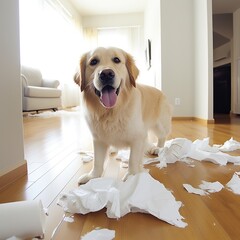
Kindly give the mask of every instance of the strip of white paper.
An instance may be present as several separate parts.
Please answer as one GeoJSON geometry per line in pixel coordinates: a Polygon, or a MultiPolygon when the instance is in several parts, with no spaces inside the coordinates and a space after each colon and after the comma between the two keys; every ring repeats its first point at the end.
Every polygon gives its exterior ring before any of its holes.
{"type": "Polygon", "coordinates": [[[184,188],[190,193],[191,193],[204,196],[205,195],[207,195],[209,193],[213,193],[221,191],[224,187],[220,182],[216,181],[217,182],[212,182],[202,181],[202,184],[199,185],[199,188],[195,188],[189,184],[183,184],[184,188]]]}
{"type": "Polygon", "coordinates": [[[46,219],[46,215],[45,215],[41,201],[22,201],[20,202],[15,202],[0,204],[0,217],[1,221],[0,228],[0,239],[5,239],[9,238],[13,236],[18,237],[24,239],[31,238],[43,235],[45,231],[46,219]]]}
{"type": "Polygon", "coordinates": [[[183,217],[179,214],[179,209],[182,205],[182,203],[176,200],[170,191],[165,188],[164,185],[152,178],[149,173],[143,172],[132,176],[131,176],[124,182],[109,178],[98,178],[90,180],[89,182],[70,192],[61,196],[58,203],[63,207],[65,212],[86,214],[86,213],[98,211],[106,206],[107,210],[107,216],[110,218],[119,218],[131,212],[139,212],[148,213],[160,219],[178,227],[184,227],[188,225],[182,221],[183,217]]]}
{"type": "Polygon", "coordinates": [[[199,186],[201,189],[206,191],[210,193],[213,193],[221,191],[224,187],[220,182],[216,181],[217,182],[212,182],[202,181],[202,185],[201,183],[199,186]]]}
{"type": "Polygon", "coordinates": [[[113,240],[115,237],[115,232],[114,230],[104,229],[96,229],[88,233],[82,237],[81,236],[81,240],[113,240]]]}
{"type": "Polygon", "coordinates": [[[209,194],[207,192],[201,189],[195,188],[189,184],[183,184],[183,187],[190,193],[191,193],[203,196],[209,194]]]}

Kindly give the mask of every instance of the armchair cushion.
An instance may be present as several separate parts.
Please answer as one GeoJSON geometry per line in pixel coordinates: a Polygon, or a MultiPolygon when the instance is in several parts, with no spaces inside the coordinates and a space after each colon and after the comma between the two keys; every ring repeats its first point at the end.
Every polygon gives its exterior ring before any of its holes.
{"type": "Polygon", "coordinates": [[[42,87],[55,88],[57,88],[60,84],[61,83],[57,80],[50,80],[42,79],[42,87]]]}
{"type": "Polygon", "coordinates": [[[26,86],[24,89],[24,96],[27,97],[44,98],[57,98],[61,96],[61,90],[59,89],[54,88],[40,87],[30,86],[26,86]]]}

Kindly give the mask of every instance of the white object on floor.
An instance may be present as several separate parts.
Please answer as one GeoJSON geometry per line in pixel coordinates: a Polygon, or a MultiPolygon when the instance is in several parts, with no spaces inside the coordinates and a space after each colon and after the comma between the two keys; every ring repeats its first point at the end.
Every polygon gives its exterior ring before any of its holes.
{"type": "Polygon", "coordinates": [[[236,194],[240,195],[240,179],[238,175],[239,175],[238,173],[234,173],[231,179],[226,185],[230,190],[236,194]]]}
{"type": "MultiPolygon", "coordinates": [[[[191,160],[186,158],[190,158],[199,161],[209,161],[213,163],[221,165],[225,165],[228,163],[232,163],[236,165],[240,165],[240,156],[232,156],[228,154],[222,152],[232,151],[240,149],[240,143],[236,141],[232,138],[225,142],[223,146],[216,145],[210,146],[209,143],[209,138],[205,138],[202,140],[198,139],[193,142],[185,138],[175,138],[166,142],[163,148],[159,152],[158,157],[153,158],[145,157],[143,164],[145,165],[149,164],[156,163],[156,167],[161,168],[167,167],[167,164],[174,163],[178,161],[184,162],[192,166],[191,160]]],[[[122,167],[126,168],[128,165],[130,150],[122,150],[118,152],[116,159],[122,161],[122,167]]],[[[81,152],[83,162],[88,162],[93,160],[93,153],[87,152],[81,152]]]]}
{"type": "Polygon", "coordinates": [[[74,221],[74,217],[72,216],[69,217],[65,216],[63,220],[63,221],[71,223],[75,222],[74,221]]]}
{"type": "Polygon", "coordinates": [[[209,161],[213,163],[221,165],[225,165],[230,162],[231,163],[239,163],[240,161],[240,157],[238,156],[232,156],[228,154],[220,152],[217,147],[213,147],[209,146],[209,138],[206,138],[202,140],[197,140],[193,142],[191,150],[188,154],[188,157],[192,158],[199,161],[209,161]]]}
{"type": "Polygon", "coordinates": [[[183,184],[184,188],[190,193],[191,193],[204,196],[205,195],[207,195],[209,193],[213,193],[221,191],[224,187],[220,182],[216,181],[217,182],[212,182],[202,181],[202,184],[199,185],[199,188],[195,188],[193,187],[189,184],[183,184]]]}
{"type": "Polygon", "coordinates": [[[88,233],[82,237],[81,236],[81,240],[111,240],[115,238],[115,232],[114,230],[104,229],[96,229],[88,233]]]}
{"type": "Polygon", "coordinates": [[[98,211],[106,206],[107,210],[107,216],[110,218],[119,218],[130,212],[139,212],[148,213],[160,219],[178,227],[187,227],[186,223],[182,221],[183,217],[179,214],[179,209],[182,205],[182,203],[176,200],[170,191],[165,188],[163,184],[151,177],[149,173],[144,172],[131,176],[124,182],[115,180],[111,178],[99,178],[90,180],[89,182],[72,191],[67,194],[61,194],[58,204],[63,207],[65,212],[86,214],[86,213],[98,211]]]}
{"type": "MultiPolygon", "coordinates": [[[[174,163],[177,161],[185,162],[187,157],[199,161],[209,161],[216,164],[222,165],[226,165],[227,163],[240,164],[240,156],[232,156],[228,154],[221,152],[219,147],[215,146],[209,146],[209,138],[205,138],[202,140],[197,139],[193,142],[185,138],[177,138],[166,142],[164,148],[159,152],[159,156],[156,158],[151,158],[144,161],[144,164],[159,162],[156,166],[160,168],[166,167],[170,163],[174,163]]],[[[236,144],[236,142],[233,143],[236,144]]]]}
{"type": "Polygon", "coordinates": [[[216,181],[217,182],[212,182],[202,181],[202,185],[201,183],[199,186],[201,189],[206,191],[210,193],[213,193],[221,191],[224,187],[220,182],[216,181]]]}
{"type": "Polygon", "coordinates": [[[93,152],[80,151],[79,154],[81,155],[81,159],[84,163],[91,162],[93,159],[93,152]]]}
{"type": "Polygon", "coordinates": [[[118,151],[117,157],[116,158],[117,160],[121,160],[122,162],[128,164],[130,155],[130,151],[129,149],[127,150],[123,149],[125,150],[122,150],[118,151]]]}
{"type": "Polygon", "coordinates": [[[203,196],[209,194],[207,192],[201,189],[195,188],[189,184],[183,184],[183,187],[190,193],[191,193],[203,196]]]}
{"type": "Polygon", "coordinates": [[[234,137],[232,137],[221,146],[220,145],[219,150],[225,152],[234,151],[240,149],[240,142],[237,141],[232,138],[234,137]]]}
{"type": "Polygon", "coordinates": [[[21,201],[19,202],[15,202],[0,204],[0,218],[1,222],[0,227],[0,239],[5,239],[9,238],[13,236],[24,239],[36,237],[41,236],[45,233],[46,221],[46,216],[43,209],[42,202],[40,201],[21,201]]]}

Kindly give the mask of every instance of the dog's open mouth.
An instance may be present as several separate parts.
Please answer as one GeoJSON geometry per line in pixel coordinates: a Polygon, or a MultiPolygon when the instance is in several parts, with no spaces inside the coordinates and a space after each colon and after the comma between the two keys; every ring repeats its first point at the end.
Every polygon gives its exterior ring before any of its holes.
{"type": "Polygon", "coordinates": [[[116,89],[109,85],[107,85],[100,91],[95,88],[95,92],[96,94],[100,99],[100,100],[104,107],[109,108],[110,108],[114,107],[117,101],[117,98],[120,90],[120,86],[116,89]]]}

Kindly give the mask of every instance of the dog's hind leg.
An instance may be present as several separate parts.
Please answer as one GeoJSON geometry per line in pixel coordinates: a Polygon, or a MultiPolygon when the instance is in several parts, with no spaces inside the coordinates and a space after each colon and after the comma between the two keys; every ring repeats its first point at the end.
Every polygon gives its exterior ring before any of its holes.
{"type": "Polygon", "coordinates": [[[108,145],[100,141],[94,140],[94,159],[93,166],[92,170],[88,173],[81,176],[78,180],[78,185],[83,184],[87,182],[91,179],[96,178],[101,176],[103,172],[104,162],[105,159],[108,151],[108,145]]]}
{"type": "Polygon", "coordinates": [[[155,126],[152,130],[153,134],[157,137],[157,144],[155,145],[149,141],[147,145],[146,145],[147,147],[145,151],[146,152],[153,155],[158,155],[159,152],[161,148],[163,148],[168,135],[170,133],[171,125],[171,121],[169,118],[169,121],[166,121],[165,124],[162,124],[162,123],[155,126]]]}

